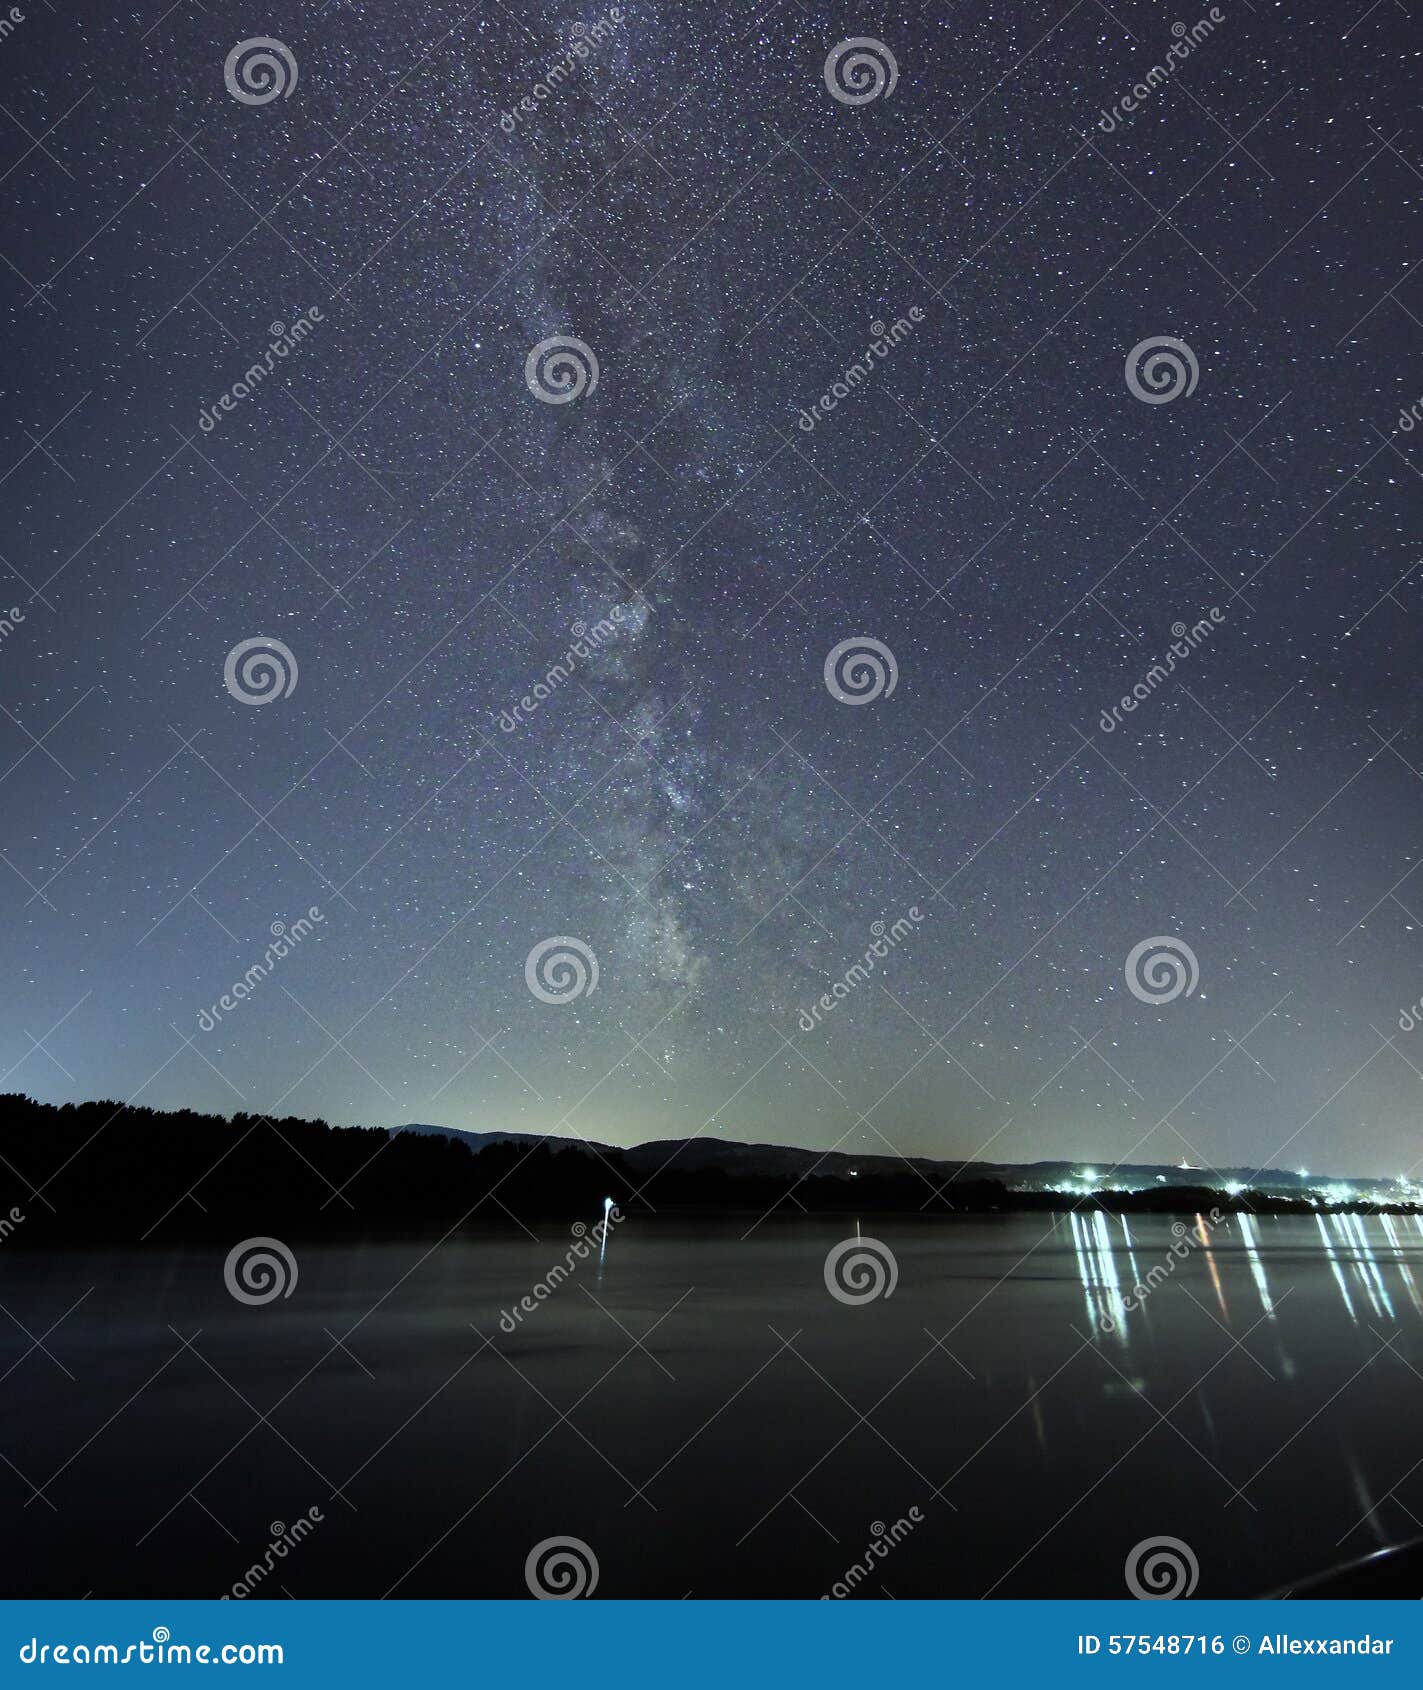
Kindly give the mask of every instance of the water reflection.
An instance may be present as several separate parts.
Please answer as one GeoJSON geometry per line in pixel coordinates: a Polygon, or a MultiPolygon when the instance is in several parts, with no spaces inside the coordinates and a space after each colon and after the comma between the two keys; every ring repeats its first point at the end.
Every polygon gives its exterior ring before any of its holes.
{"type": "Polygon", "coordinates": [[[867,1313],[826,1294],[822,1263],[855,1223],[805,1218],[757,1230],[631,1218],[588,1245],[576,1274],[527,1321],[472,1357],[471,1325],[490,1331],[562,1248],[499,1232],[462,1239],[305,1248],[301,1293],[259,1331],[223,1287],[220,1252],[3,1254],[3,1302],[41,1333],[70,1308],[62,1354],[85,1390],[0,1332],[0,1363],[22,1388],[0,1396],[0,1448],[40,1480],[67,1462],[55,1500],[0,1552],[10,1594],[192,1592],[228,1588],[292,1500],[324,1502],[286,1457],[310,1451],[334,1484],[357,1474],[352,1516],[340,1502],[285,1570],[294,1597],[379,1596],[406,1567],[411,1595],[516,1594],[529,1541],[573,1528],[594,1539],[611,1589],[651,1595],[817,1594],[836,1578],[879,1504],[903,1513],[929,1473],[945,1478],[945,1506],[897,1550],[887,1588],[898,1597],[1119,1595],[1123,1545],[1169,1530],[1191,1543],[1216,1593],[1254,1596],[1416,1531],[1423,1495],[1416,1425],[1399,1408],[1400,1366],[1423,1366],[1423,1224],[1411,1217],[1348,1216],[1324,1208],[1307,1217],[1062,1213],[888,1222],[900,1282],[867,1313]],[[227,1379],[252,1403],[276,1402],[289,1444],[213,1464],[243,1427],[227,1379]],[[869,1407],[892,1401],[880,1438],[878,1409],[846,1444],[846,1400],[869,1407]],[[358,1324],[357,1355],[311,1364],[358,1324]],[[835,1538],[803,1530],[794,1487],[835,1538]],[[212,1372],[175,1335],[195,1331],[212,1372]],[[1083,1496],[1110,1531],[1084,1529],[1083,1496]],[[86,1519],[81,1501],[102,1487],[104,1508],[86,1519]],[[798,1332],[799,1361],[773,1335],[798,1332]],[[647,1515],[629,1534],[625,1502],[647,1515]]]}
{"type": "Polygon", "coordinates": [[[1396,1317],[1391,1298],[1385,1286],[1376,1256],[1365,1231],[1363,1218],[1356,1215],[1337,1217],[1347,1223],[1346,1230],[1354,1240],[1359,1254],[1356,1268],[1376,1315],[1395,1321],[1396,1317]]]}
{"type": "Polygon", "coordinates": [[[1195,1217],[1196,1224],[1195,1235],[1204,1252],[1206,1262],[1223,1321],[1229,1322],[1229,1312],[1220,1275],[1212,1248],[1210,1231],[1203,1216],[1197,1213],[1195,1217]]]}
{"type": "Polygon", "coordinates": [[[1275,1307],[1269,1291],[1267,1277],[1260,1253],[1258,1233],[1252,1216],[1242,1213],[1236,1217],[1241,1233],[1252,1276],[1264,1314],[1273,1321],[1275,1317],[1275,1307]]]}
{"type": "Polygon", "coordinates": [[[1128,1262],[1131,1273],[1133,1287],[1141,1283],[1141,1276],[1134,1249],[1127,1216],[1123,1213],[1119,1218],[1121,1228],[1126,1244],[1128,1262]]]}
{"type": "MultiPolygon", "coordinates": [[[[1101,1211],[1080,1215],[1074,1211],[1068,1215],[1087,1316],[1094,1330],[1114,1335],[1125,1347],[1129,1314],[1140,1314],[1149,1328],[1148,1301],[1151,1293],[1175,1272],[1181,1259],[1198,1252],[1204,1260],[1223,1320],[1229,1321],[1229,1308],[1224,1281],[1213,1250],[1212,1228],[1216,1223],[1197,1213],[1193,1229],[1178,1221],[1171,1226],[1173,1241],[1162,1259],[1151,1264],[1143,1275],[1127,1216],[1110,1217],[1101,1211]],[[1113,1233],[1120,1226],[1122,1246],[1130,1273],[1130,1286],[1125,1292],[1115,1259],[1113,1233]]],[[[1274,1315],[1252,1234],[1249,1238],[1257,1286],[1267,1313],[1274,1315]]]]}
{"type": "MultiPolygon", "coordinates": [[[[1232,1264],[1243,1258],[1260,1315],[1272,1323],[1278,1322],[1279,1294],[1272,1292],[1260,1219],[1244,1212],[1221,1218],[1215,1210],[1210,1218],[1198,1213],[1192,1225],[1173,1223],[1172,1240],[1158,1259],[1142,1255],[1127,1215],[1068,1214],[1084,1306],[1093,1329],[1127,1344],[1129,1318],[1138,1314],[1149,1330],[1149,1304],[1151,1295],[1192,1256],[1205,1268],[1222,1323],[1232,1325],[1229,1295],[1232,1264]],[[1238,1228],[1239,1250],[1230,1234],[1238,1228]],[[1119,1269],[1116,1250],[1125,1258],[1119,1269]]],[[[1423,1239],[1423,1216],[1394,1217],[1320,1212],[1313,1220],[1333,1284],[1349,1320],[1356,1326],[1365,1315],[1396,1325],[1399,1307],[1409,1306],[1423,1316],[1423,1295],[1414,1259],[1423,1239]],[[1400,1286],[1407,1303],[1396,1302],[1400,1286]]],[[[1277,1224],[1272,1217],[1264,1223],[1267,1233],[1277,1224]]]]}
{"type": "MultiPolygon", "coordinates": [[[[1198,1318],[1203,1310],[1234,1333],[1268,1385],[1255,1378],[1252,1390],[1291,1393],[1316,1370],[1322,1349],[1312,1334],[1368,1327],[1375,1335],[1397,1327],[1401,1316],[1423,1316],[1423,1216],[1368,1215],[1321,1208],[1311,1219],[1212,1212],[1165,1226],[1160,1219],[1092,1214],[1069,1216],[1080,1288],[1089,1319],[1104,1345],[1111,1336],[1145,1376],[1139,1385],[1122,1375],[1122,1386],[1141,1392],[1154,1379],[1172,1348],[1191,1343],[1218,1344],[1198,1318]],[[1288,1331],[1310,1299],[1311,1344],[1297,1353],[1288,1340],[1288,1331]],[[1270,1333],[1264,1344],[1246,1342],[1260,1325],[1270,1333]],[[1299,1292],[1302,1300],[1287,1311],[1287,1300],[1299,1292]],[[1344,1321],[1325,1309],[1342,1305],[1344,1321]],[[1274,1359],[1253,1352],[1274,1349],[1274,1359]]],[[[1326,1556],[1359,1532],[1368,1548],[1395,1542],[1413,1527],[1414,1515],[1398,1520],[1394,1474],[1376,1472],[1371,1441],[1346,1424],[1331,1433],[1351,1502],[1348,1528],[1326,1556]]],[[[1214,1369],[1206,1366],[1191,1393],[1203,1430],[1197,1441],[1219,1473],[1233,1476],[1231,1425],[1210,1398],[1239,1389],[1234,1377],[1224,1373],[1203,1388],[1214,1369]]],[[[1120,1389],[1114,1380],[1102,1390],[1108,1400],[1120,1389]]]]}
{"type": "Polygon", "coordinates": [[[1334,1249],[1323,1215],[1316,1215],[1316,1222],[1326,1256],[1329,1262],[1333,1276],[1351,1321],[1357,1325],[1358,1319],[1340,1265],[1339,1258],[1334,1249]]]}
{"type": "MultiPolygon", "coordinates": [[[[1416,1312],[1423,1313],[1423,1304],[1420,1300],[1419,1290],[1411,1267],[1404,1253],[1403,1245],[1398,1235],[1394,1217],[1382,1216],[1380,1222],[1393,1254],[1393,1259],[1397,1266],[1400,1279],[1416,1312]]],[[[1416,1224],[1419,1217],[1414,1218],[1416,1224]]]]}
{"type": "Polygon", "coordinates": [[[1069,1216],[1088,1320],[1094,1330],[1113,1333],[1125,1346],[1127,1309],[1123,1299],[1105,1214],[1100,1211],[1080,1216],[1075,1210],[1069,1216]]]}

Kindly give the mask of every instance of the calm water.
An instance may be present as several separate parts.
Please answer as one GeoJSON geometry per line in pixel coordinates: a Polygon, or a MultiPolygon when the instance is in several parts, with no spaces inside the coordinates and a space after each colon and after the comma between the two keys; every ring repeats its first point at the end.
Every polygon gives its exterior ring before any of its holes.
{"type": "Polygon", "coordinates": [[[264,1556],[274,1532],[316,1508],[322,1521],[252,1592],[274,1596],[522,1596],[526,1553],[547,1536],[577,1536],[595,1551],[601,1596],[821,1595],[864,1553],[875,1526],[923,1515],[859,1589],[899,1597],[1123,1594],[1122,1561],[1139,1539],[1168,1534],[1192,1545],[1203,1595],[1256,1595],[1420,1531],[1423,1445],[1423,1230],[1412,1220],[1226,1220],[1202,1241],[1157,1219],[997,1217],[865,1227],[893,1250],[899,1277],[893,1296],[850,1307],[826,1291],[825,1255],[855,1224],[815,1218],[773,1227],[629,1220],[510,1335],[498,1321],[566,1252],[569,1234],[299,1248],[295,1294],[264,1307],[243,1307],[223,1289],[223,1251],[0,1254],[0,1501],[6,1595],[218,1596],[264,1556]],[[1171,1266],[1139,1309],[1131,1287],[1171,1266]]]}

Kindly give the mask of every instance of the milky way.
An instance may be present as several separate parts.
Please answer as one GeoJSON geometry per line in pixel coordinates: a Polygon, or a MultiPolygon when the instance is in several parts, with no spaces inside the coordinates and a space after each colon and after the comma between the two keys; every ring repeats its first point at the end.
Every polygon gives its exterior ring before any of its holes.
{"type": "Polygon", "coordinates": [[[1417,433],[1423,385],[1418,26],[1394,0],[1321,11],[1257,3],[1169,15],[1145,3],[838,10],[819,6],[275,4],[266,12],[158,1],[106,17],[34,8],[0,43],[5,119],[3,555],[15,608],[0,638],[5,1090],[358,1121],[550,1130],[624,1143],[698,1132],[881,1153],[1415,1170],[1423,945],[1418,928],[1417,433]],[[254,704],[224,664],[243,640],[279,641],[279,696],[254,704]],[[244,82],[235,50],[257,34],[279,43],[267,84],[244,82]],[[834,50],[862,36],[874,66],[835,92],[834,50]],[[575,941],[541,989],[529,955],[546,939],[575,941]],[[569,341],[544,384],[534,350],[569,341]]]}

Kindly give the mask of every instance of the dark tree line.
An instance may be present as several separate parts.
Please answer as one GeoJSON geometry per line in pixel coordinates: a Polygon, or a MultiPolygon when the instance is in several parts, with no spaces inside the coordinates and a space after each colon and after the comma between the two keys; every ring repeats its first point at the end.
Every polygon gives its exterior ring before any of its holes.
{"type": "Polygon", "coordinates": [[[0,1096],[0,1235],[31,1245],[101,1239],[132,1242],[273,1234],[353,1236],[441,1231],[463,1223],[486,1225],[545,1217],[598,1219],[608,1196],[626,1211],[798,1214],[804,1212],[930,1214],[1077,1209],[1186,1214],[1243,1208],[1259,1213],[1312,1213],[1303,1200],[1246,1192],[1234,1200],[1207,1188],[1159,1186],[1133,1193],[1102,1192],[1087,1198],[1011,1190],[1002,1182],[968,1173],[940,1181],[922,1168],[864,1169],[855,1178],[833,1163],[804,1177],[701,1166],[648,1168],[616,1151],[598,1153],[564,1145],[491,1144],[479,1150],[452,1136],[332,1126],[323,1121],[239,1113],[230,1118],[188,1111],[162,1112],[104,1101],[54,1107],[12,1093],[0,1096]]]}

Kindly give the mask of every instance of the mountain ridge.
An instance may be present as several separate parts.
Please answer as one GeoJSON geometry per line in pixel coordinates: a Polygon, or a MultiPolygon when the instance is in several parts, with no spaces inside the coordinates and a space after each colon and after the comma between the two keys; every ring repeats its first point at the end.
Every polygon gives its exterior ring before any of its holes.
{"type": "Polygon", "coordinates": [[[628,1148],[574,1137],[526,1132],[477,1131],[431,1123],[407,1123],[389,1130],[393,1133],[449,1137],[477,1151],[501,1143],[621,1158],[628,1166],[643,1172],[672,1166],[691,1172],[718,1168],[732,1175],[760,1176],[841,1177],[902,1171],[906,1166],[940,1181],[995,1180],[1013,1189],[1044,1190],[1063,1184],[1097,1183],[1101,1189],[1143,1189],[1151,1185],[1228,1188],[1229,1184],[1292,1195],[1340,1185],[1366,1191],[1395,1187],[1396,1182],[1373,1175],[1328,1176],[1281,1169],[1236,1167],[1216,1168],[1174,1164],[1124,1163],[1099,1173],[1084,1161],[1045,1159],[1024,1163],[883,1154],[864,1154],[698,1136],[649,1140],[628,1148]]]}

